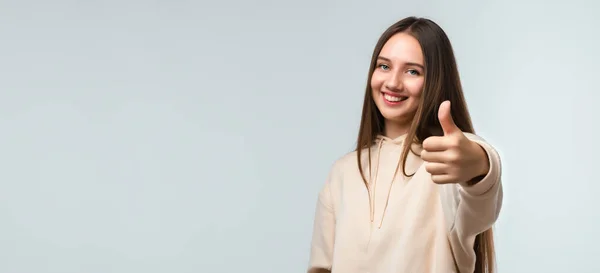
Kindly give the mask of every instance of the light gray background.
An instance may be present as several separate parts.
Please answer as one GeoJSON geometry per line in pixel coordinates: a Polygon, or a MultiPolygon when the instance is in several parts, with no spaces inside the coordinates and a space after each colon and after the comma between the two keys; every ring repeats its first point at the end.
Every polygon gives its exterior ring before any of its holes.
{"type": "Polygon", "coordinates": [[[505,205],[496,229],[500,272],[599,272],[598,195],[599,114],[598,93],[600,5],[590,0],[554,1],[265,1],[14,1],[0,0],[0,273],[256,272],[305,272],[316,197],[332,162],[354,146],[369,59],[376,39],[387,26],[406,15],[431,17],[446,30],[454,45],[466,93],[478,133],[496,146],[504,160],[505,205]]]}

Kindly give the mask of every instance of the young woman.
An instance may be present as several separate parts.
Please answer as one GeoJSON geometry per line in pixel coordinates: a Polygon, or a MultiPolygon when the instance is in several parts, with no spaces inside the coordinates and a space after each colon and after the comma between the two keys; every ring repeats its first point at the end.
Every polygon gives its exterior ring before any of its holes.
{"type": "Polygon", "coordinates": [[[370,272],[375,273],[481,273],[494,271],[494,246],[491,228],[497,219],[502,205],[501,164],[499,156],[493,147],[475,134],[464,97],[451,44],[443,30],[429,19],[408,17],[394,24],[384,32],[375,47],[370,66],[356,150],[338,159],[333,165],[328,178],[318,197],[311,248],[309,272],[358,273],[370,272]]]}

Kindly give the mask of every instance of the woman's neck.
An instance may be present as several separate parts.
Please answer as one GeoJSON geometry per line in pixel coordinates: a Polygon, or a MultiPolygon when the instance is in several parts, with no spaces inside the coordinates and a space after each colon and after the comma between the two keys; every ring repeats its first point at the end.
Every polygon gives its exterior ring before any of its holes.
{"type": "Polygon", "coordinates": [[[385,126],[384,135],[389,138],[394,139],[399,137],[409,132],[410,124],[405,124],[407,125],[400,124],[397,122],[389,121],[385,121],[385,126]]]}

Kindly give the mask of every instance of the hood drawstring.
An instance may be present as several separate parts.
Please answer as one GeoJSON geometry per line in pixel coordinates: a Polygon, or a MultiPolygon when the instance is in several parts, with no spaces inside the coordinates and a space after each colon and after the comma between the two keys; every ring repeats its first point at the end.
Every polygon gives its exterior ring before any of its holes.
{"type": "MultiPolygon", "coordinates": [[[[377,154],[376,158],[375,173],[373,178],[370,171],[370,179],[372,182],[373,187],[372,191],[368,186],[367,189],[369,194],[370,212],[370,220],[372,224],[374,222],[375,208],[375,198],[377,179],[379,170],[381,150],[384,142],[387,138],[382,136],[378,136],[377,141],[377,154]]],[[[393,183],[395,179],[401,164],[400,165],[402,153],[401,152],[393,176],[387,193],[387,197],[383,212],[378,228],[379,230],[382,226],[383,222],[388,205],[391,193],[393,183]]],[[[369,166],[369,170],[371,170],[371,166],[369,166]]]]}

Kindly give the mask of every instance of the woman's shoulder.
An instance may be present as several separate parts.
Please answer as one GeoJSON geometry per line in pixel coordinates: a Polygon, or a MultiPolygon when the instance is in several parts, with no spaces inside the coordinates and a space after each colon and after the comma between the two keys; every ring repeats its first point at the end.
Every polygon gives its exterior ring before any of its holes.
{"type": "Polygon", "coordinates": [[[356,166],[357,162],[356,157],[357,159],[358,152],[356,151],[350,151],[340,156],[334,160],[331,169],[336,172],[342,172],[356,166]]]}
{"type": "MultiPolygon", "coordinates": [[[[358,151],[354,150],[342,155],[335,159],[332,164],[330,170],[330,176],[339,181],[344,179],[341,178],[352,178],[361,177],[359,170],[358,163],[357,159],[359,155],[358,151]]],[[[361,156],[361,163],[363,170],[368,169],[368,165],[369,149],[365,148],[361,150],[360,158],[361,156]]]]}

